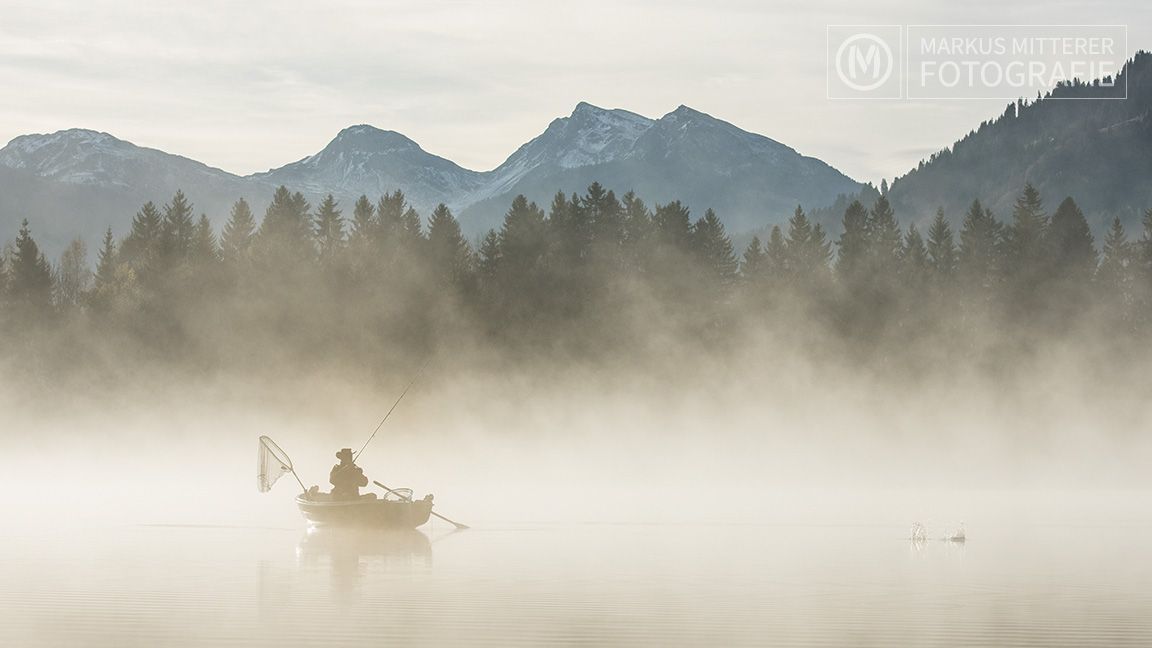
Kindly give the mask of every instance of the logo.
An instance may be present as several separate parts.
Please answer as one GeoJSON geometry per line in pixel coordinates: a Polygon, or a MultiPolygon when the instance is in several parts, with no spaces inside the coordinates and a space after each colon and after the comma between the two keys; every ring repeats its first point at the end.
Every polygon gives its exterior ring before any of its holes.
{"type": "Polygon", "coordinates": [[[828,64],[828,85],[827,90],[829,98],[898,98],[902,96],[901,77],[900,73],[902,56],[901,26],[895,25],[829,25],[827,30],[828,64]]]}
{"type": "Polygon", "coordinates": [[[860,33],[850,37],[841,44],[836,54],[836,71],[841,82],[850,89],[864,92],[877,89],[889,80],[895,67],[894,56],[890,47],[882,38],[870,33],[860,33]]]}

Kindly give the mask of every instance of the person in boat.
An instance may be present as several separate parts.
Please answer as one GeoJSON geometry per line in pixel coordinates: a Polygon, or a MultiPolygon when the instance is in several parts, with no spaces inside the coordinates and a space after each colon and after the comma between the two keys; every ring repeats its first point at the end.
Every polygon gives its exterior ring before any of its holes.
{"type": "Polygon", "coordinates": [[[330,476],[330,482],[332,486],[332,497],[343,499],[354,499],[359,497],[359,488],[368,485],[368,480],[361,468],[354,463],[352,451],[350,448],[342,448],[335,456],[341,461],[331,469],[330,476]]]}

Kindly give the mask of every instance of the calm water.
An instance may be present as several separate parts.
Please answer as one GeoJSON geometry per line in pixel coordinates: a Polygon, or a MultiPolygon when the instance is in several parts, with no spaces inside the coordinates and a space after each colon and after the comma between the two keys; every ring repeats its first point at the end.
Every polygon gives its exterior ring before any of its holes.
{"type": "Polygon", "coordinates": [[[962,545],[936,540],[917,547],[908,542],[906,528],[882,526],[816,526],[536,525],[482,524],[460,533],[443,524],[407,534],[311,534],[292,528],[129,526],[35,536],[0,530],[0,646],[314,645],[525,645],[554,644],[876,646],[1152,645],[1152,528],[1041,526],[968,529],[969,541],[962,545]]]}

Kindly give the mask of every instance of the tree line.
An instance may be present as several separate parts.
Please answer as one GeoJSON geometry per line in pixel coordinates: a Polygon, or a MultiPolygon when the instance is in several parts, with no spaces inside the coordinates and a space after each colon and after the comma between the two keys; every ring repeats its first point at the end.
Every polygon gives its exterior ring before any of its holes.
{"type": "Polygon", "coordinates": [[[278,187],[260,220],[243,198],[237,201],[219,233],[179,190],[166,205],[143,204],[122,238],[107,230],[91,268],[84,242],[73,241],[54,264],[41,253],[26,220],[0,258],[0,323],[9,339],[61,334],[76,348],[111,339],[137,354],[217,362],[266,358],[361,361],[428,351],[461,334],[496,347],[608,352],[648,342],[656,330],[708,345],[756,327],[820,325],[821,333],[854,348],[870,349],[985,325],[1057,332],[1090,316],[1122,331],[1142,330],[1152,318],[1152,209],[1145,214],[1143,231],[1133,239],[1116,219],[1098,249],[1080,207],[1068,196],[1049,214],[1039,193],[1027,184],[1004,221],[974,199],[957,232],[940,210],[923,235],[914,223],[903,228],[885,194],[867,206],[856,200],[847,205],[835,239],[798,206],[786,223],[737,253],[718,215],[709,208],[697,218],[679,200],[650,206],[632,192],[619,196],[595,182],[582,195],[557,193],[546,208],[517,195],[499,227],[470,244],[450,208],[440,203],[425,220],[398,190],[374,201],[363,195],[347,210],[330,194],[313,208],[301,193],[278,187]]]}

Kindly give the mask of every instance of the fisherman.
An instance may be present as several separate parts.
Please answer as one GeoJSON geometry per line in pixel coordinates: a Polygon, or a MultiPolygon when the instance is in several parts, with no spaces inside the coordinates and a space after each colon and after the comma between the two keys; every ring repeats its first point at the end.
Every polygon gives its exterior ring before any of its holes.
{"type": "Polygon", "coordinates": [[[333,485],[332,496],[339,499],[355,499],[359,497],[359,488],[368,485],[368,480],[361,468],[354,463],[353,455],[351,448],[342,448],[335,456],[341,461],[331,469],[329,482],[333,485]]]}

